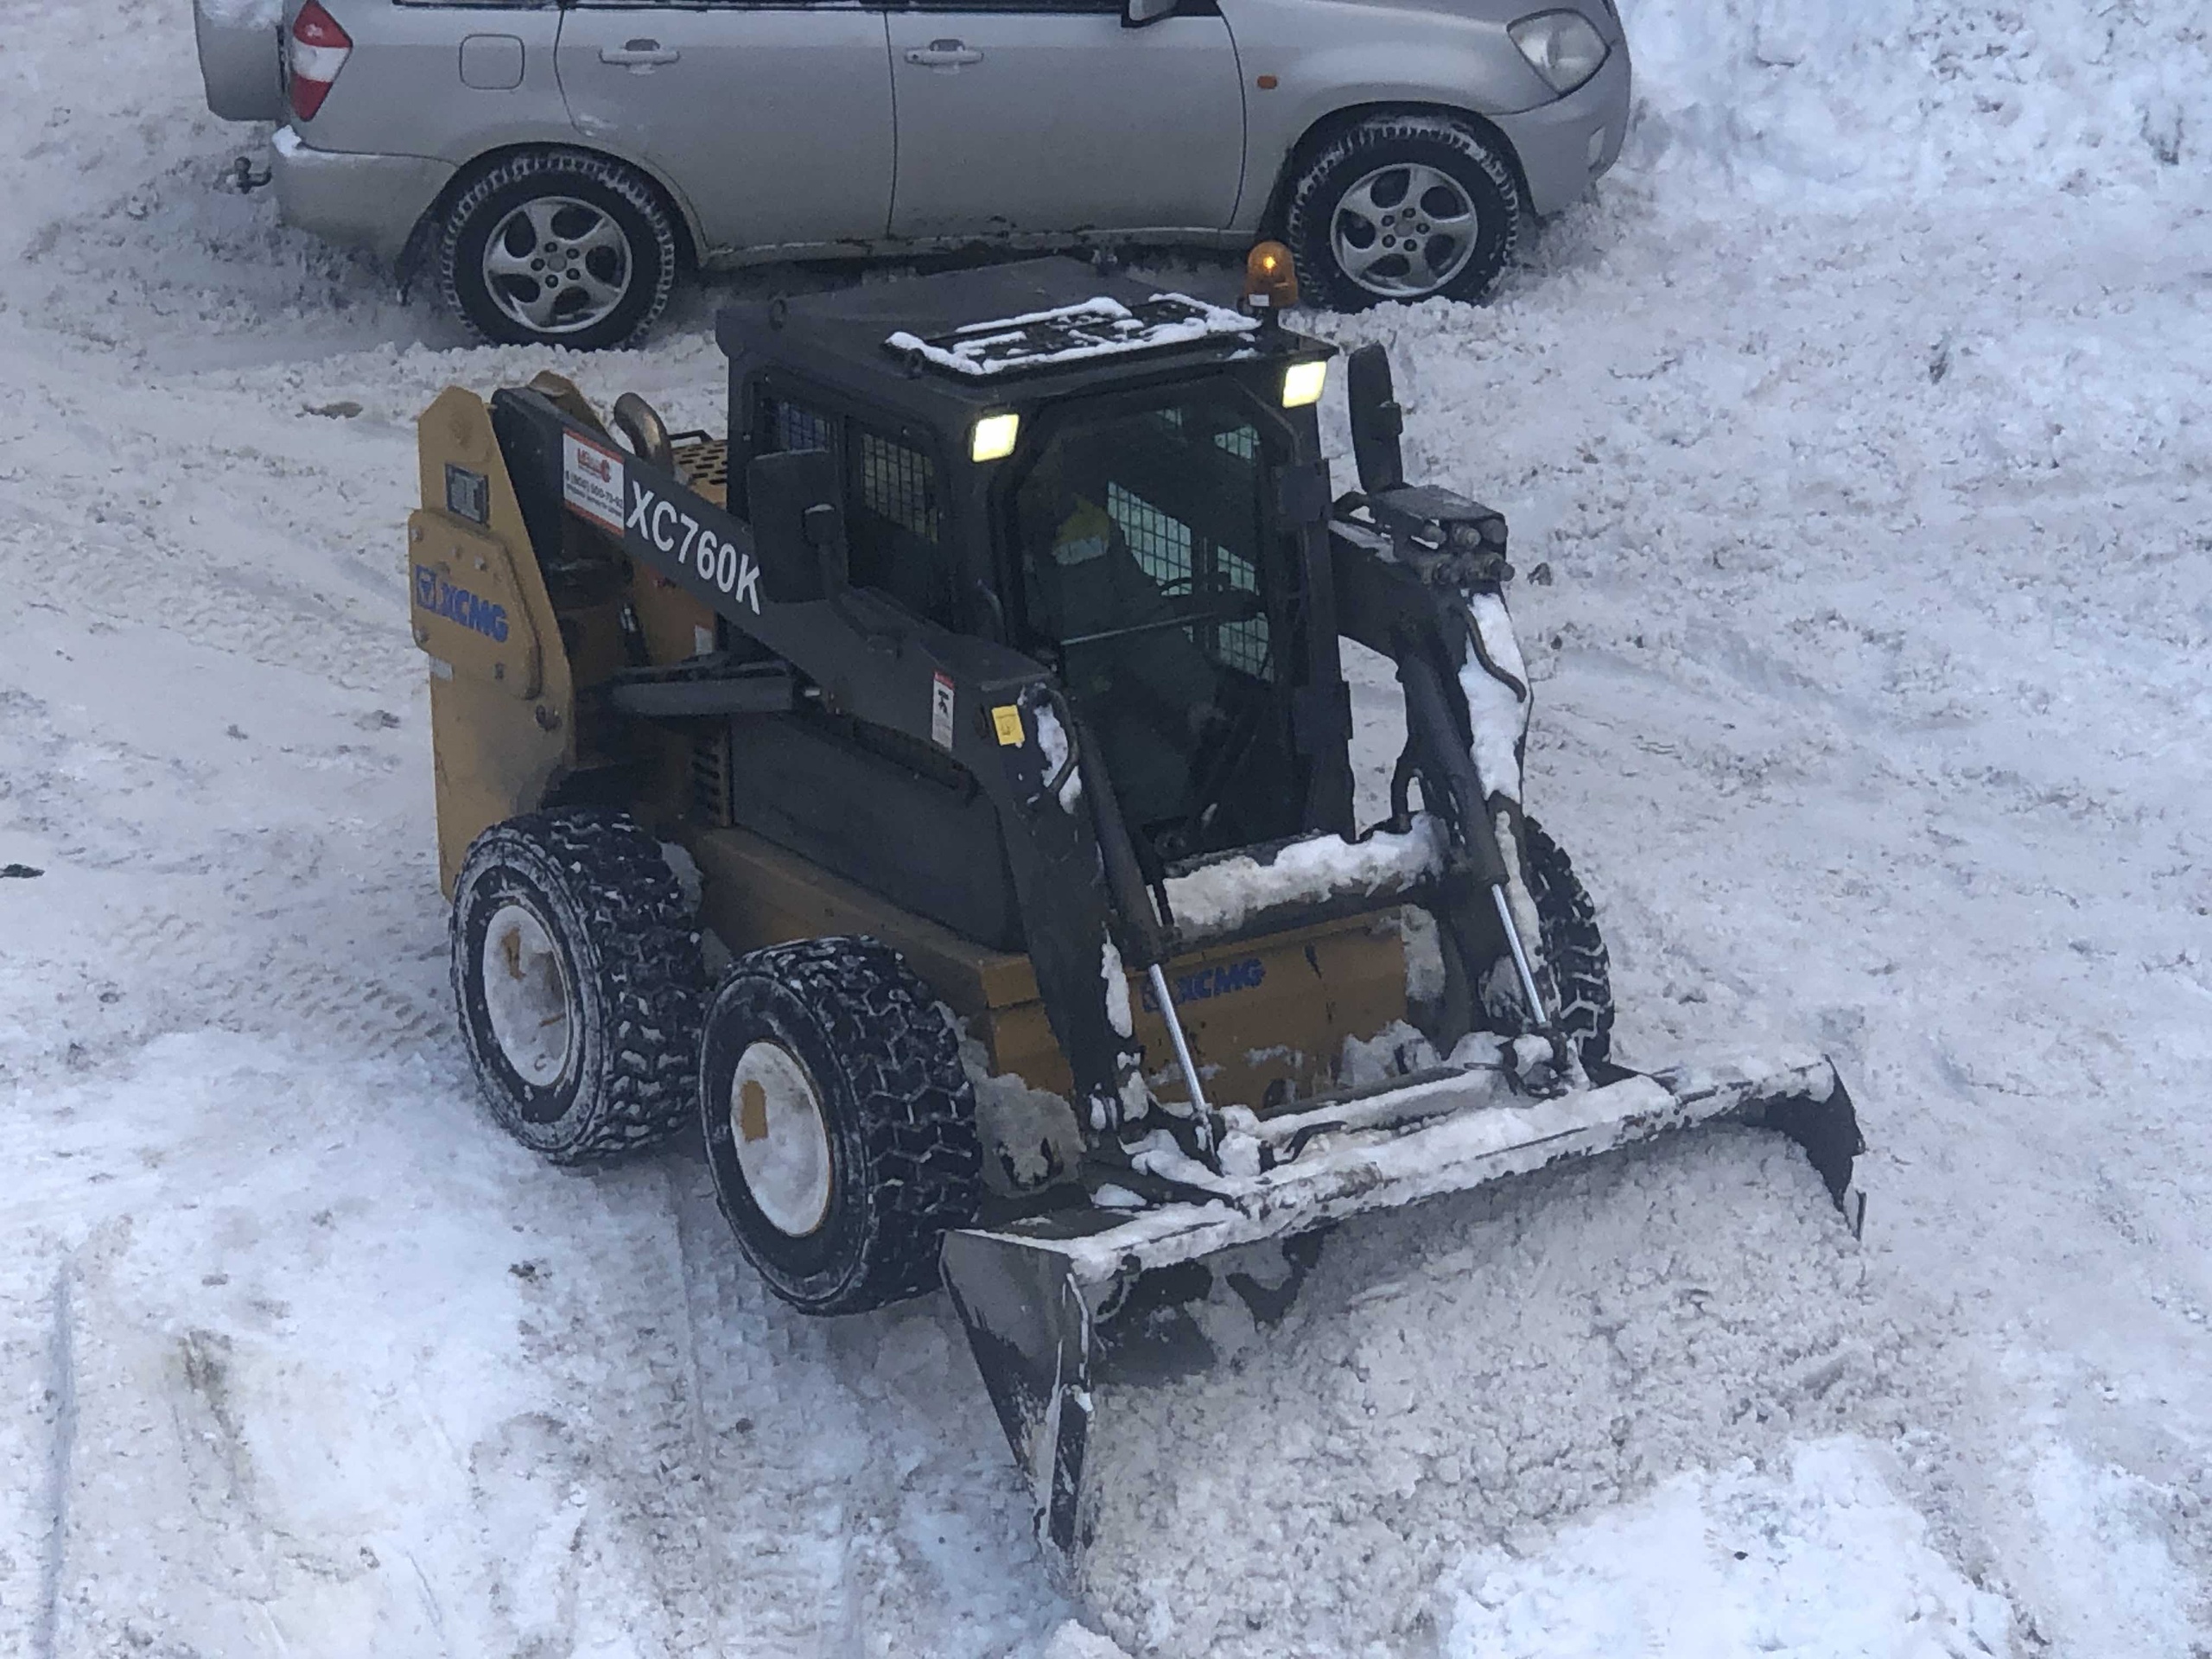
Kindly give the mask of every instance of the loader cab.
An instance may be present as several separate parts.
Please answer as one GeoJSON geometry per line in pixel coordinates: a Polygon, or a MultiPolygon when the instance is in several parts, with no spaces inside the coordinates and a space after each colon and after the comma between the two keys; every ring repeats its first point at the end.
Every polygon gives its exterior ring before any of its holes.
{"type": "Polygon", "coordinates": [[[1325,549],[1317,561],[1311,531],[1327,509],[1313,404],[1329,347],[1230,311],[1058,258],[945,275],[723,312],[717,332],[731,363],[734,508],[744,517],[741,474],[754,457],[795,449],[826,449],[835,457],[853,587],[873,590],[926,622],[1011,645],[1053,672],[1103,759],[1147,875],[1191,857],[1342,824],[1311,821],[1312,728],[1301,749],[1294,711],[1310,687],[1338,680],[1325,549]],[[1287,397],[1285,376],[1298,364],[1312,373],[1311,396],[1287,397]],[[1286,480],[1319,474],[1318,491],[1286,491],[1286,480]]]}

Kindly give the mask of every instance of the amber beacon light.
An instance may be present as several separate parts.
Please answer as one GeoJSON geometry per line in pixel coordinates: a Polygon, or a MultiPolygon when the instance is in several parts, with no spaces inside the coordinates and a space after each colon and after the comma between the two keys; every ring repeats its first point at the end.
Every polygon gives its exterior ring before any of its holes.
{"type": "Polygon", "coordinates": [[[1244,303],[1252,309],[1277,312],[1297,306],[1300,298],[1297,281],[1289,250],[1279,242],[1263,241],[1254,246],[1249,254],[1243,289],[1244,303]]]}

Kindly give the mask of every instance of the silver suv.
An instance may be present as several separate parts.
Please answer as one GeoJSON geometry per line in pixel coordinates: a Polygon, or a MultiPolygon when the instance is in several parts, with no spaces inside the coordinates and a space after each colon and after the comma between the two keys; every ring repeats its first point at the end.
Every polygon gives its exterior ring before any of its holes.
{"type": "Polygon", "coordinates": [[[200,55],[211,108],[228,119],[281,121],[271,170],[286,219],[432,272],[448,302],[487,340],[599,347],[630,340],[660,314],[681,265],[902,255],[945,248],[1153,242],[1241,245],[1268,232],[1289,243],[1306,294],[1338,307],[1484,292],[1510,257],[1521,214],[1563,208],[1616,160],[1630,108],[1629,56],[1615,0],[951,0],[652,3],[283,0],[195,0],[200,55]]]}

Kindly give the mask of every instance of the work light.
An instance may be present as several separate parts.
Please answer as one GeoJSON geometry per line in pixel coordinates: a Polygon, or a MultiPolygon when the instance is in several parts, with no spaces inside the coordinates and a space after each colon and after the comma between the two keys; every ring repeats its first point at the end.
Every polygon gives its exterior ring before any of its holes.
{"type": "Polygon", "coordinates": [[[1016,448],[1020,419],[1017,413],[1006,412],[984,416],[975,423],[971,438],[971,461],[981,462],[999,460],[1010,455],[1016,448]]]}
{"type": "Polygon", "coordinates": [[[1319,403],[1325,388],[1327,365],[1326,359],[1319,359],[1292,363],[1285,371],[1281,391],[1281,404],[1286,408],[1305,407],[1319,403]]]}

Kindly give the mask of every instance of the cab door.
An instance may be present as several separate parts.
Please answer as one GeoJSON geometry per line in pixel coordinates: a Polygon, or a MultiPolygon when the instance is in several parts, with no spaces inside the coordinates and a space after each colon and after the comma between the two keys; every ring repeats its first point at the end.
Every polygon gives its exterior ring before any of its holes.
{"type": "Polygon", "coordinates": [[[1232,220],[1243,181],[1244,117],[1240,71],[1228,26],[1211,0],[1189,0],[1189,9],[1140,29],[1123,29],[1118,4],[1102,0],[924,0],[887,14],[897,115],[898,168],[891,228],[902,238],[1226,228],[1232,220]]]}
{"type": "Polygon", "coordinates": [[[556,61],[570,119],[582,138],[655,166],[695,207],[707,251],[878,241],[886,234],[893,179],[892,96],[884,13],[856,6],[710,1],[678,6],[587,1],[563,10],[556,61]]]}

